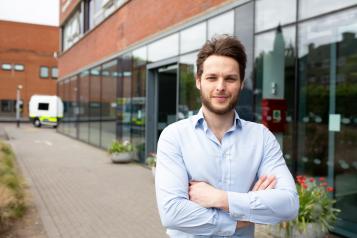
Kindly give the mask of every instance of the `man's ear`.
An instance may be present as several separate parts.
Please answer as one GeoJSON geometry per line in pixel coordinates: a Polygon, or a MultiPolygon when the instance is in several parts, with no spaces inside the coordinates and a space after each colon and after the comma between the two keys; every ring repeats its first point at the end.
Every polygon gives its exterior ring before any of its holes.
{"type": "Polygon", "coordinates": [[[244,80],[242,81],[241,82],[241,92],[244,88],[245,80],[244,80]]]}
{"type": "Polygon", "coordinates": [[[199,91],[201,86],[200,79],[201,81],[201,79],[196,75],[195,79],[196,83],[196,87],[199,91]]]}

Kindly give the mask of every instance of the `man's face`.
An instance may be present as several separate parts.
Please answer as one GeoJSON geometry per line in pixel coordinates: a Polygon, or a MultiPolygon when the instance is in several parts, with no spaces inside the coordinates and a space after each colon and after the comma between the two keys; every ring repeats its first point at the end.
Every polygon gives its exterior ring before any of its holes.
{"type": "Polygon", "coordinates": [[[239,70],[239,66],[237,62],[233,59],[229,57],[222,56],[212,55],[205,60],[203,64],[203,72],[200,78],[196,78],[196,86],[200,91],[202,103],[204,107],[213,113],[221,115],[228,113],[234,109],[238,101],[240,91],[243,85],[240,79],[239,70]]]}

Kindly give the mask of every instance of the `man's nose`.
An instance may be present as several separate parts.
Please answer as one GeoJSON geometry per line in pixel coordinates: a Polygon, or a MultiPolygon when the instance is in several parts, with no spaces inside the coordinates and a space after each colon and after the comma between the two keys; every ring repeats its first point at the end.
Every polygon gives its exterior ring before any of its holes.
{"type": "Polygon", "coordinates": [[[225,82],[223,78],[219,78],[218,82],[217,80],[216,90],[219,91],[224,91],[226,87],[225,82]]]}

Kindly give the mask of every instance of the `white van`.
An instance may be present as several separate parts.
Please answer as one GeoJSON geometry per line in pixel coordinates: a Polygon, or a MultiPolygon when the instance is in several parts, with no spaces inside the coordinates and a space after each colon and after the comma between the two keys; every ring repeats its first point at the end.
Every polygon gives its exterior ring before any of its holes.
{"type": "Polygon", "coordinates": [[[42,95],[33,95],[29,102],[29,115],[30,119],[35,127],[41,127],[41,125],[47,125],[52,126],[56,128],[58,126],[59,122],[63,117],[63,103],[60,97],[56,96],[42,95]]]}

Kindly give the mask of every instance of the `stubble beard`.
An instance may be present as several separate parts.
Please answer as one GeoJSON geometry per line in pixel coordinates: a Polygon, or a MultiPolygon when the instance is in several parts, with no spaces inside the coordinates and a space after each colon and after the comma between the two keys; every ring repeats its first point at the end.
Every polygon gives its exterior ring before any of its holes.
{"type": "Polygon", "coordinates": [[[239,97],[239,93],[238,93],[235,95],[233,97],[229,102],[227,106],[223,108],[216,108],[209,99],[210,97],[206,95],[203,95],[202,91],[200,89],[200,95],[202,104],[211,112],[218,115],[224,115],[230,112],[236,107],[239,97]]]}

